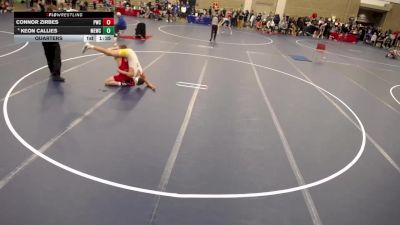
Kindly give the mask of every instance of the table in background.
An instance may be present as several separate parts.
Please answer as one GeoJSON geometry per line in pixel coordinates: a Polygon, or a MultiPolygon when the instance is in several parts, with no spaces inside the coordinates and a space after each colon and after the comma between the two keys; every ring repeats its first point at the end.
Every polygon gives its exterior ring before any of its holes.
{"type": "Polygon", "coordinates": [[[332,32],[330,35],[332,40],[336,40],[338,41],[345,42],[356,43],[358,39],[358,37],[356,35],[352,34],[347,34],[335,32],[332,32]]]}
{"type": "Polygon", "coordinates": [[[131,9],[127,9],[123,7],[116,7],[115,10],[115,12],[119,12],[123,15],[128,16],[132,16],[136,17],[140,15],[140,10],[129,8],[131,9]]]}
{"type": "Polygon", "coordinates": [[[188,23],[201,24],[206,25],[210,25],[211,23],[211,17],[208,17],[204,16],[198,17],[191,15],[190,15],[187,17],[188,23]]]}

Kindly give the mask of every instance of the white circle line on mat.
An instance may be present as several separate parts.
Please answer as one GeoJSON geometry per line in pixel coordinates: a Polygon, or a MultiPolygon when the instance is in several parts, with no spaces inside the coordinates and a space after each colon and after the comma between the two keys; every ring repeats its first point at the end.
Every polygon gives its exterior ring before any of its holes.
{"type": "MultiPolygon", "coordinates": [[[[10,55],[22,50],[23,49],[29,44],[29,42],[25,42],[25,44],[21,47],[11,52],[1,55],[0,54],[0,58],[10,55]]],[[[0,33],[10,34],[13,35],[13,33],[5,31],[0,31],[0,33]]]]}
{"type": "Polygon", "coordinates": [[[400,85],[396,85],[394,86],[390,89],[390,93],[393,99],[399,104],[400,104],[400,101],[395,97],[393,93],[394,89],[400,87],[400,85]]]}
{"type": "MultiPolygon", "coordinates": [[[[205,42],[209,43],[209,41],[201,39],[193,38],[181,35],[179,35],[167,32],[167,31],[162,30],[162,28],[167,27],[171,27],[186,26],[184,25],[165,25],[163,26],[159,26],[158,30],[163,33],[169,35],[185,39],[193,40],[198,41],[205,42]]],[[[268,45],[273,43],[273,40],[270,38],[265,38],[268,39],[269,41],[270,42],[260,43],[239,43],[221,42],[216,42],[219,44],[233,45],[242,46],[253,46],[268,45]]],[[[264,38],[266,37],[262,37],[264,38]]]]}
{"type": "MultiPolygon", "coordinates": [[[[335,55],[352,59],[356,60],[361,61],[372,63],[383,65],[389,66],[396,67],[400,68],[400,65],[389,64],[366,59],[362,58],[354,57],[337,53],[332,52],[324,50],[326,51],[323,52],[330,54],[335,55]]],[[[305,44],[303,44],[300,42],[305,40],[296,40],[296,43],[301,46],[307,48],[314,50],[316,49],[305,44]]]]}
{"type": "MultiPolygon", "coordinates": [[[[5,121],[11,133],[15,136],[18,141],[35,154],[43,159],[56,166],[81,177],[104,184],[123,189],[133,191],[154,195],[176,198],[209,199],[226,199],[249,198],[261,197],[284,194],[302,190],[320,185],[329,181],[339,176],[344,173],[357,163],[364,151],[366,140],[366,133],[363,124],[357,115],[343,100],[326,90],[313,83],[285,72],[265,66],[234,59],[215,56],[181,52],[151,51],[136,51],[139,53],[156,53],[173,54],[195,56],[204,57],[240,63],[266,69],[280,73],[298,80],[310,85],[322,91],[342,104],[355,118],[358,124],[362,134],[362,139],[360,147],[356,155],[346,166],[334,173],[322,179],[303,185],[295,187],[272,191],[251,193],[227,194],[185,194],[159,191],[136,187],[115,182],[91,175],[72,168],[57,161],[47,156],[36,149],[20,136],[13,126],[10,120],[8,110],[8,102],[11,94],[18,84],[28,77],[40,70],[47,67],[43,66],[25,75],[13,84],[11,88],[8,91],[3,104],[3,113],[5,121]]],[[[68,61],[81,58],[100,55],[101,54],[94,54],[70,58],[62,61],[68,61]]]]}

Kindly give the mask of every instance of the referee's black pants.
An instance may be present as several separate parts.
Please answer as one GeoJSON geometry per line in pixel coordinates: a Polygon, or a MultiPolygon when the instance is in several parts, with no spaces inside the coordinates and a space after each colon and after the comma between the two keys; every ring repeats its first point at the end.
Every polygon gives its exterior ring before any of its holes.
{"type": "Polygon", "coordinates": [[[62,66],[61,57],[61,50],[60,46],[58,42],[43,42],[42,44],[43,46],[48,65],[49,71],[50,69],[51,76],[56,77],[60,77],[61,71],[61,64],[62,66]]]}
{"type": "Polygon", "coordinates": [[[215,41],[218,29],[218,25],[212,25],[211,34],[210,42],[212,39],[215,41]]]}

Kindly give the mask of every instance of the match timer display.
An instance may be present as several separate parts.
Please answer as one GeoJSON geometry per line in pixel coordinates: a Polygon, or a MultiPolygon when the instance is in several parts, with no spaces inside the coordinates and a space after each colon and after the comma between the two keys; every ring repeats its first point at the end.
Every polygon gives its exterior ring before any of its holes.
{"type": "Polygon", "coordinates": [[[49,13],[27,12],[14,12],[14,40],[17,42],[94,42],[111,42],[115,33],[114,24],[115,24],[113,12],[53,12],[49,13]]]}

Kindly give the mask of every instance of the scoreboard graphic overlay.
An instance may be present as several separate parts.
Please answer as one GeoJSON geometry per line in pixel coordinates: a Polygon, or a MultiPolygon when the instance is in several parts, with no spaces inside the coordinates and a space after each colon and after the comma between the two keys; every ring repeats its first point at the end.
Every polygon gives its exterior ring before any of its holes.
{"type": "Polygon", "coordinates": [[[17,42],[94,42],[112,42],[114,35],[114,12],[44,12],[14,12],[14,41],[17,42]]]}

